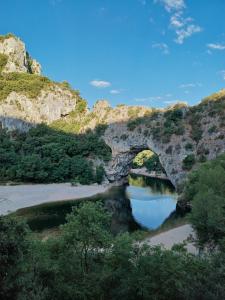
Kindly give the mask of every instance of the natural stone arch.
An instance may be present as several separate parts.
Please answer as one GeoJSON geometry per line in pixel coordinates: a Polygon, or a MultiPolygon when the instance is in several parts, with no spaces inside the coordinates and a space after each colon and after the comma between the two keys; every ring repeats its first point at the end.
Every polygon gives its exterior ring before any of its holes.
{"type": "Polygon", "coordinates": [[[160,162],[172,184],[176,186],[181,182],[185,175],[185,173],[182,167],[182,161],[186,154],[180,152],[180,147],[174,148],[173,153],[168,153],[168,148],[172,145],[165,145],[160,141],[156,141],[150,136],[146,136],[140,133],[140,130],[128,131],[126,122],[124,123],[110,124],[105,133],[104,139],[107,145],[111,148],[112,152],[112,159],[106,167],[107,178],[111,181],[119,180],[124,177],[128,175],[134,158],[138,153],[144,150],[150,150],[154,152],[159,158],[160,162]]]}

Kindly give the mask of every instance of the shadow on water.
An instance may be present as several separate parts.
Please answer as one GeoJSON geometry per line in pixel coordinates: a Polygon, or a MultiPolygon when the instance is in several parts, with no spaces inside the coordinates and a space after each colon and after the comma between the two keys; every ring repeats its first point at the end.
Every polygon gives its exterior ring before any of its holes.
{"type": "Polygon", "coordinates": [[[153,179],[141,176],[131,175],[133,176],[129,176],[129,185],[125,185],[113,187],[106,193],[79,200],[64,201],[60,201],[52,203],[48,203],[40,205],[19,210],[15,214],[20,217],[24,217],[33,231],[41,232],[45,230],[53,229],[66,222],[66,215],[71,212],[73,206],[77,206],[86,201],[101,201],[106,209],[112,214],[111,224],[111,230],[113,234],[117,234],[119,232],[129,231],[130,232],[140,229],[146,229],[155,228],[163,223],[163,222],[175,208],[175,201],[174,203],[174,207],[167,207],[166,203],[170,203],[167,201],[161,202],[171,196],[174,197],[175,192],[171,183],[164,180],[153,179]],[[138,205],[134,206],[135,198],[136,198],[138,205]]]}
{"type": "Polygon", "coordinates": [[[19,217],[23,217],[27,220],[28,224],[33,231],[41,232],[41,231],[54,228],[66,222],[66,215],[72,211],[72,207],[78,206],[85,201],[101,201],[106,209],[110,212],[112,216],[111,221],[111,231],[115,234],[119,232],[130,231],[134,231],[142,227],[134,220],[131,207],[129,198],[126,195],[126,185],[123,186],[113,187],[106,193],[94,196],[95,197],[84,198],[80,200],[62,201],[53,202],[18,210],[15,214],[19,217]]]}

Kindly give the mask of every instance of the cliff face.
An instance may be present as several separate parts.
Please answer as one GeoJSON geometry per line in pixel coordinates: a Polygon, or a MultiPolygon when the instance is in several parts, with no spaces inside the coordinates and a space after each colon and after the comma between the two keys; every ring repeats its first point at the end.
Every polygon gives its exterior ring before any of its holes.
{"type": "Polygon", "coordinates": [[[41,71],[41,67],[39,63],[30,57],[26,50],[25,45],[20,39],[10,34],[5,36],[0,36],[0,123],[1,127],[5,127],[11,130],[18,129],[21,131],[26,131],[33,125],[44,122],[48,124],[66,115],[70,112],[76,109],[76,104],[80,99],[79,94],[74,91],[65,83],[59,84],[51,81],[47,78],[40,75],[41,71]]]}
{"type": "Polygon", "coordinates": [[[0,122],[3,128],[5,127],[11,130],[18,129],[22,131],[27,131],[27,126],[25,122],[28,122],[34,125],[43,122],[48,124],[66,115],[70,112],[75,109],[76,105],[77,99],[70,91],[62,89],[56,85],[50,90],[42,90],[36,99],[32,99],[26,95],[20,94],[13,92],[9,94],[9,95],[0,106],[0,122]],[[21,123],[20,119],[21,120],[26,121],[21,123]]]}
{"type": "Polygon", "coordinates": [[[35,60],[31,58],[26,50],[25,45],[20,39],[10,34],[5,36],[0,36],[0,53],[6,55],[8,58],[7,64],[3,68],[2,72],[6,73],[15,72],[22,72],[36,74],[41,74],[41,65],[35,60]]]}

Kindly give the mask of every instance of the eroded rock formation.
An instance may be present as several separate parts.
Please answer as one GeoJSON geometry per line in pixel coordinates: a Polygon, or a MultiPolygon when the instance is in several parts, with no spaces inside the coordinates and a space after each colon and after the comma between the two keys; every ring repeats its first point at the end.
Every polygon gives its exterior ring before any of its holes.
{"type": "Polygon", "coordinates": [[[32,59],[26,50],[25,44],[17,37],[11,34],[9,34],[5,36],[1,36],[0,41],[0,53],[6,55],[8,58],[7,64],[3,68],[2,72],[6,73],[15,72],[22,72],[36,74],[41,74],[41,66],[36,60],[32,59]]]}
{"type": "MultiPolygon", "coordinates": [[[[218,155],[225,152],[225,90],[206,99],[197,106],[191,107],[181,104],[163,110],[144,107],[134,107],[122,105],[113,108],[105,101],[98,101],[91,112],[87,110],[78,93],[74,91],[66,84],[57,84],[43,77],[31,73],[40,74],[39,64],[30,58],[26,51],[24,43],[10,35],[5,38],[0,37],[0,54],[7,55],[8,59],[1,73],[16,72],[29,74],[28,78],[22,80],[34,79],[32,94],[28,89],[29,83],[23,91],[20,87],[17,92],[13,90],[0,94],[0,120],[1,126],[13,130],[27,131],[30,127],[43,122],[49,125],[56,120],[64,120],[60,125],[60,130],[64,130],[63,124],[68,125],[68,123],[79,125],[74,127],[79,128],[79,132],[84,132],[88,129],[94,130],[99,125],[103,126],[105,130],[102,137],[112,150],[112,159],[105,167],[107,178],[111,181],[117,180],[127,175],[133,159],[138,152],[147,149],[154,151],[159,157],[161,163],[172,183],[177,187],[186,177],[187,173],[203,161],[213,159],[218,155]],[[36,88],[43,84],[38,92],[36,88]]],[[[2,75],[3,84],[7,84],[7,78],[2,75]]],[[[12,83],[8,86],[12,89],[12,83]]]]}

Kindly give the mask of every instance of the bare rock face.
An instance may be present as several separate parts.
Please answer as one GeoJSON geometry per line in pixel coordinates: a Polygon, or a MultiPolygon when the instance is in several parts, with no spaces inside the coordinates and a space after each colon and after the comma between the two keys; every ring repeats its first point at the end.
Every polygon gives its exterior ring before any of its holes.
{"type": "Polygon", "coordinates": [[[3,54],[7,55],[8,59],[7,63],[1,72],[5,73],[16,72],[31,73],[40,75],[41,73],[41,66],[37,61],[32,59],[29,55],[26,50],[25,45],[19,38],[12,35],[7,35],[9,36],[2,37],[0,40],[0,53],[3,54]]]}
{"type": "Polygon", "coordinates": [[[37,98],[33,99],[25,95],[12,92],[4,101],[0,106],[0,122],[3,128],[7,128],[10,130],[18,129],[21,131],[27,131],[30,127],[43,122],[48,124],[68,114],[75,109],[77,101],[76,97],[68,90],[62,89],[56,85],[49,90],[42,90],[40,94],[37,98]]]}

